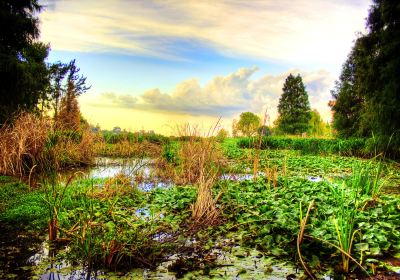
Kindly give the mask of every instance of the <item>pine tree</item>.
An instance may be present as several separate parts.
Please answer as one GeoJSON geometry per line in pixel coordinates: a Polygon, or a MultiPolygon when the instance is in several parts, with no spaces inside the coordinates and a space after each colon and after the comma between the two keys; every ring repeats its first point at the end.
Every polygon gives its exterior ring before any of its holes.
{"type": "Polygon", "coordinates": [[[291,73],[286,79],[283,88],[283,93],[279,101],[278,109],[279,117],[277,122],[279,129],[286,133],[293,134],[299,134],[307,131],[309,127],[309,121],[311,117],[310,112],[310,106],[307,93],[300,74],[294,77],[291,73]]]}

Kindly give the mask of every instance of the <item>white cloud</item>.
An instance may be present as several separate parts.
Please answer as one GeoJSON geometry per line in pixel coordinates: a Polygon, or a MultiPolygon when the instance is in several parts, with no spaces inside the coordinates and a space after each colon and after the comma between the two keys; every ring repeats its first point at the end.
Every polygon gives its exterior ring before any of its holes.
{"type": "Polygon", "coordinates": [[[347,1],[305,0],[257,1],[147,1],[112,0],[107,1],[85,0],[81,1],[59,1],[41,15],[42,27],[42,40],[51,42],[53,49],[75,51],[117,52],[173,59],[191,59],[182,55],[179,43],[183,40],[210,47],[216,51],[229,56],[249,56],[261,59],[288,61],[294,63],[341,63],[350,49],[356,32],[363,30],[370,0],[347,1]]]}
{"type": "Polygon", "coordinates": [[[205,85],[202,87],[196,79],[187,80],[177,84],[174,90],[168,93],[164,93],[158,88],[152,89],[145,92],[139,96],[127,95],[119,95],[112,93],[102,93],[103,101],[101,106],[116,106],[116,107],[169,112],[194,115],[233,117],[244,111],[252,111],[261,115],[267,108],[273,120],[277,114],[276,109],[278,104],[284,82],[289,73],[297,74],[301,75],[308,91],[311,107],[317,109],[326,120],[331,116],[327,104],[330,97],[330,90],[333,84],[333,78],[327,71],[309,72],[301,71],[294,69],[278,75],[265,75],[257,79],[252,79],[252,74],[258,70],[255,66],[252,68],[242,68],[235,72],[225,76],[218,76],[213,78],[205,85]]]}

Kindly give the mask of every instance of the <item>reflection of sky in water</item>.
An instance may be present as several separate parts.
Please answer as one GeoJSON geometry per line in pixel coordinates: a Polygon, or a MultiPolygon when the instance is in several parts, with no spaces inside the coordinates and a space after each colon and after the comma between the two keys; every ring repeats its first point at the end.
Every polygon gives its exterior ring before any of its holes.
{"type": "Polygon", "coordinates": [[[321,182],[323,179],[321,177],[315,176],[312,176],[308,177],[308,180],[311,182],[321,182]]]}
{"type": "Polygon", "coordinates": [[[98,158],[96,161],[97,165],[93,168],[87,173],[89,177],[94,178],[108,178],[113,177],[119,174],[123,174],[128,176],[132,178],[131,184],[136,186],[143,191],[150,191],[155,188],[167,188],[173,185],[169,182],[161,181],[152,176],[153,167],[152,169],[152,161],[149,159],[131,159],[109,158],[98,158]],[[136,183],[135,178],[139,174],[143,177],[140,183],[136,183]]]}
{"type": "MultiPolygon", "coordinates": [[[[222,180],[240,181],[253,180],[254,176],[253,174],[224,174],[219,178],[222,180]]],[[[266,175],[262,172],[260,172],[259,171],[258,176],[264,176],[266,175]]]]}

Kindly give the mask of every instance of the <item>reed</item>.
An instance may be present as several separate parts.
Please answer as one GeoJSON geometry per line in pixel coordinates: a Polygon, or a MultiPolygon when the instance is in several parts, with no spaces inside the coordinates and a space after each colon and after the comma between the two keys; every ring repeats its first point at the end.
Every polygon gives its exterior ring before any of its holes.
{"type": "Polygon", "coordinates": [[[338,211],[333,219],[333,223],[335,227],[337,237],[338,245],[340,249],[342,260],[342,268],[343,272],[348,273],[349,269],[349,264],[353,243],[355,236],[358,231],[354,229],[355,227],[355,219],[359,204],[359,185],[356,184],[357,176],[356,175],[352,185],[349,185],[344,182],[342,184],[335,186],[330,185],[331,194],[335,201],[338,211]]]}
{"type": "Polygon", "coordinates": [[[16,119],[13,125],[9,124],[0,128],[0,174],[17,176],[21,176],[31,171],[35,165],[40,166],[45,164],[45,157],[44,156],[46,148],[47,133],[51,128],[51,124],[50,120],[44,118],[40,118],[32,114],[22,113],[16,119]]]}
{"type": "Polygon", "coordinates": [[[209,226],[211,225],[215,225],[219,223],[220,211],[217,206],[217,203],[222,193],[218,194],[214,199],[212,193],[212,188],[216,178],[215,174],[213,177],[206,179],[205,176],[202,176],[198,185],[197,196],[196,202],[191,205],[192,217],[196,224],[209,226]]]}
{"type": "Polygon", "coordinates": [[[95,139],[92,133],[84,129],[80,131],[63,131],[55,130],[54,122],[50,118],[39,117],[33,114],[27,113],[21,113],[15,120],[14,124],[7,124],[0,128],[0,174],[16,176],[32,175],[32,171],[36,172],[41,171],[56,170],[60,168],[75,165],[84,165],[91,164],[93,159],[93,144],[95,139]]]}
{"type": "Polygon", "coordinates": [[[201,137],[197,126],[184,125],[179,127],[177,131],[179,136],[185,136],[188,140],[180,144],[179,155],[179,162],[176,168],[175,180],[182,184],[192,184],[197,185],[197,198],[195,203],[191,205],[192,217],[197,225],[214,225],[219,222],[220,212],[217,206],[217,202],[220,196],[219,194],[214,199],[212,189],[215,182],[221,174],[222,167],[225,163],[225,159],[222,153],[218,148],[216,138],[212,137],[218,129],[220,119],[216,124],[210,128],[205,137],[201,137]]]}
{"type": "Polygon", "coordinates": [[[305,217],[302,216],[302,206],[300,201],[300,229],[297,238],[297,249],[298,255],[300,262],[308,276],[312,279],[316,279],[315,275],[312,272],[306,264],[302,257],[301,250],[300,248],[303,241],[305,229],[309,215],[314,205],[314,201],[311,201],[308,207],[308,209],[305,217]]]}

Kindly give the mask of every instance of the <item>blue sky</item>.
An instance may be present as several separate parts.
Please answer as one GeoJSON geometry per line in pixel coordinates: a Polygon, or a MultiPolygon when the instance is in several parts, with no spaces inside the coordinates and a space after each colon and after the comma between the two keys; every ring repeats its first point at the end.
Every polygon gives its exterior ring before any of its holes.
{"type": "Polygon", "coordinates": [[[284,81],[289,73],[301,74],[308,90],[311,106],[319,110],[322,116],[328,121],[330,114],[327,104],[334,82],[358,32],[363,32],[370,2],[362,0],[346,1],[305,0],[259,1],[172,1],[84,0],[80,1],[48,1],[46,10],[40,14],[41,26],[41,41],[50,42],[52,50],[47,61],[60,61],[67,62],[74,58],[92,87],[90,91],[80,98],[81,110],[90,121],[108,129],[116,125],[129,129],[152,129],[166,133],[166,124],[188,122],[196,122],[207,126],[219,116],[223,116],[223,126],[230,127],[231,121],[243,111],[250,111],[262,115],[267,108],[272,118],[277,117],[276,108],[284,81]]]}

